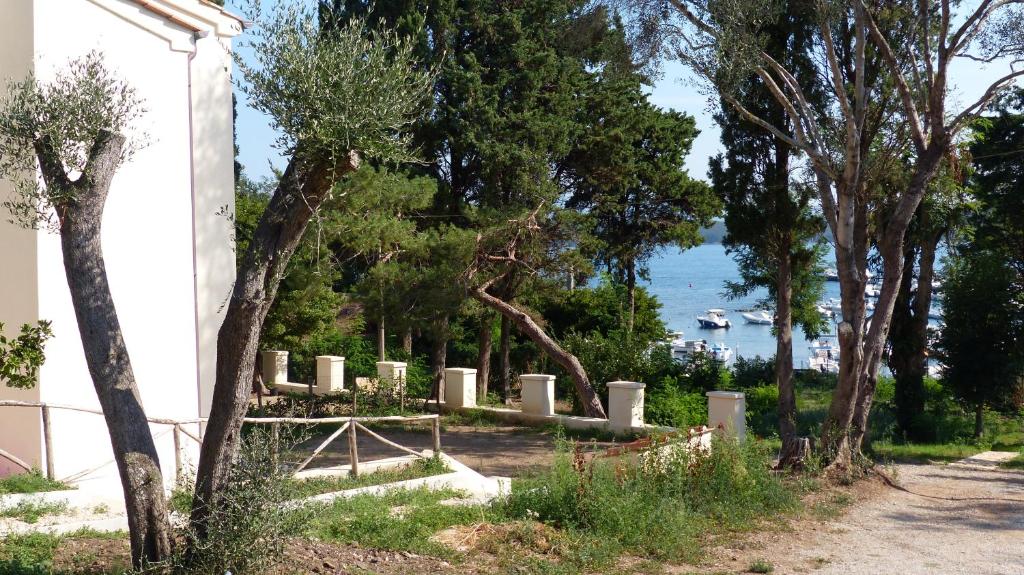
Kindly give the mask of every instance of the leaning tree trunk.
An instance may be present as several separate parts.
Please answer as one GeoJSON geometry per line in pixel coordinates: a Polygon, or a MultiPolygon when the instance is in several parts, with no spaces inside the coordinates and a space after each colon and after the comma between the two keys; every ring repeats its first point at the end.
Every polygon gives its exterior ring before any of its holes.
{"type": "Polygon", "coordinates": [[[778,406],[779,431],[782,444],[780,452],[778,465],[780,469],[800,466],[807,455],[808,440],[802,440],[797,436],[796,421],[797,408],[793,377],[792,304],[792,262],[787,245],[780,249],[780,264],[777,278],[776,339],[777,348],[775,369],[777,386],[779,391],[778,406]]]}
{"type": "Polygon", "coordinates": [[[106,422],[124,493],[133,562],[136,566],[166,560],[172,552],[172,540],[158,455],[142,403],[108,283],[102,249],[101,230],[104,208],[125,140],[122,136],[102,132],[90,153],[88,165],[77,183],[69,184],[62,165],[51,160],[56,157],[45,140],[38,145],[44,178],[49,187],[74,186],[76,198],[58,207],[64,267],[88,367],[106,422]]]}
{"type": "Polygon", "coordinates": [[[478,338],[477,381],[477,397],[482,400],[486,400],[490,373],[492,347],[492,324],[493,318],[490,313],[484,313],[481,318],[480,322],[478,338]]]}
{"type": "Polygon", "coordinates": [[[471,292],[472,297],[510,320],[546,354],[562,367],[572,378],[577,396],[581,403],[585,414],[590,417],[607,418],[606,413],[582,365],[576,357],[564,349],[548,335],[544,331],[529,315],[508,303],[488,293],[483,289],[477,289],[471,292]]]}
{"type": "Polygon", "coordinates": [[[499,368],[501,372],[502,391],[504,395],[504,402],[507,406],[512,402],[511,379],[511,364],[510,360],[511,340],[511,322],[507,316],[501,315],[499,350],[499,368]]]}
{"type": "Polygon", "coordinates": [[[333,184],[345,173],[355,170],[360,162],[354,151],[336,165],[305,161],[298,151],[287,167],[257,226],[239,269],[223,323],[218,333],[216,379],[210,415],[199,459],[191,521],[197,537],[206,538],[206,520],[228,484],[231,465],[239,449],[241,428],[249,402],[252,373],[263,323],[272,304],[289,260],[298,246],[312,216],[327,197],[333,184]]]}

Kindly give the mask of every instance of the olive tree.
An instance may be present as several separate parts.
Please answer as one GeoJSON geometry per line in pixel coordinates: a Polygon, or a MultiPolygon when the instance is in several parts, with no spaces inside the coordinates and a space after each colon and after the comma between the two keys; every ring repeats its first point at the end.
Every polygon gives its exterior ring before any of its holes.
{"type": "Polygon", "coordinates": [[[248,403],[261,329],[288,263],[306,229],[341,178],[356,170],[364,157],[384,162],[412,160],[403,130],[418,113],[432,82],[431,73],[415,66],[410,42],[379,26],[370,27],[360,18],[341,25],[322,26],[314,10],[301,3],[277,3],[264,13],[255,0],[247,13],[256,24],[251,43],[253,63],[235,58],[242,77],[239,87],[253,108],[267,114],[280,136],[275,144],[289,160],[241,258],[236,280],[217,341],[217,369],[211,412],[198,465],[192,521],[199,538],[205,535],[206,518],[216,510],[218,495],[223,493],[230,479],[231,462],[238,450],[241,428],[248,403]]]}
{"type": "Polygon", "coordinates": [[[0,108],[0,175],[14,185],[13,199],[5,203],[15,222],[31,228],[45,227],[60,234],[65,272],[87,363],[107,425],[124,493],[134,563],[161,560],[170,554],[172,543],[159,461],[109,287],[101,243],[101,230],[105,204],[116,172],[140,145],[141,138],[130,135],[130,125],[142,112],[141,102],[132,88],[105,68],[102,56],[94,52],[69,64],[51,83],[40,83],[33,77],[11,84],[0,108]]]}

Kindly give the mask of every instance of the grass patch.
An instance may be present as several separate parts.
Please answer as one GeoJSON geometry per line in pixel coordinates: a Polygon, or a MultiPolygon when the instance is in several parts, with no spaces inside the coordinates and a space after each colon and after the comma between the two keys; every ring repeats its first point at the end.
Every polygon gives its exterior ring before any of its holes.
{"type": "Polygon", "coordinates": [[[1024,450],[1021,450],[1021,453],[1019,454],[1013,459],[1004,462],[1000,465],[1002,468],[1018,470],[1024,470],[1024,450]]]}
{"type": "Polygon", "coordinates": [[[496,414],[489,410],[477,408],[472,408],[448,413],[441,417],[441,421],[442,431],[449,427],[461,426],[470,427],[495,427],[509,424],[502,421],[496,414]]]}
{"type": "Polygon", "coordinates": [[[295,499],[303,498],[321,494],[415,479],[448,473],[451,471],[439,457],[427,459],[420,459],[413,461],[410,465],[397,469],[380,470],[370,473],[365,473],[358,476],[319,477],[306,479],[292,479],[288,480],[290,491],[295,499]]]}
{"type": "Polygon", "coordinates": [[[57,514],[65,512],[68,508],[67,503],[63,501],[57,502],[48,502],[41,500],[23,500],[14,505],[4,507],[0,507],[0,517],[5,518],[11,518],[28,523],[36,523],[42,516],[57,514]]]}
{"type": "Polygon", "coordinates": [[[29,472],[0,478],[0,495],[5,494],[17,494],[45,492],[68,490],[73,488],[66,484],[58,481],[48,479],[40,470],[33,470],[29,472]]]}
{"type": "Polygon", "coordinates": [[[482,522],[489,516],[489,509],[480,506],[448,505],[441,502],[460,497],[459,493],[450,490],[434,491],[422,488],[414,490],[397,490],[382,496],[364,495],[338,500],[318,513],[310,527],[310,534],[323,540],[357,544],[362,546],[395,551],[404,551],[453,559],[456,552],[430,538],[436,533],[453,526],[482,522]]]}
{"type": "Polygon", "coordinates": [[[885,461],[901,461],[918,462],[933,461],[950,462],[969,457],[986,450],[989,446],[964,443],[928,444],[910,443],[896,443],[885,441],[871,443],[871,453],[875,459],[885,461]]]}
{"type": "Polygon", "coordinates": [[[748,572],[752,573],[756,573],[763,574],[772,573],[774,569],[773,565],[769,562],[765,560],[757,560],[752,562],[748,568],[748,572]]]}
{"type": "Polygon", "coordinates": [[[63,535],[54,535],[46,533],[33,533],[0,537],[0,575],[69,575],[85,572],[95,575],[111,575],[124,573],[127,566],[100,572],[94,570],[82,571],[77,570],[69,571],[63,569],[55,570],[54,558],[61,543],[71,540],[82,539],[95,540],[99,539],[108,540],[123,539],[128,536],[123,532],[109,533],[84,529],[79,531],[63,535]]]}
{"type": "Polygon", "coordinates": [[[766,465],[767,451],[755,441],[742,446],[728,440],[716,441],[710,450],[672,450],[638,460],[586,459],[578,445],[568,449],[563,441],[551,470],[532,479],[514,482],[512,493],[501,509],[509,518],[534,518],[568,532],[585,533],[595,536],[606,549],[605,554],[612,556],[628,553],[641,558],[661,560],[696,560],[701,556],[701,541],[704,536],[748,530],[779,514],[799,509],[799,500],[794,489],[772,474],[766,465]]]}
{"type": "Polygon", "coordinates": [[[820,520],[831,520],[839,517],[844,509],[853,503],[853,499],[849,494],[843,493],[834,493],[830,496],[816,502],[812,505],[810,510],[814,517],[820,520]]]}

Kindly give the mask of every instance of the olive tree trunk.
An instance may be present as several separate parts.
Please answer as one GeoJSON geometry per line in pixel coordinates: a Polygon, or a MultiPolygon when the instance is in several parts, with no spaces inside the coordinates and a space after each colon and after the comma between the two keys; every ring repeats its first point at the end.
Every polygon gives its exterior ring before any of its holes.
{"type": "Polygon", "coordinates": [[[305,161],[298,152],[289,163],[258,223],[239,269],[223,323],[218,333],[216,379],[210,416],[199,459],[191,520],[198,537],[206,537],[206,519],[227,485],[232,462],[238,451],[242,424],[249,402],[252,376],[262,326],[274,299],[288,262],[296,249],[313,215],[327,197],[333,184],[344,174],[358,168],[359,157],[353,152],[335,166],[305,161]]]}
{"type": "Polygon", "coordinates": [[[478,338],[477,381],[477,396],[481,401],[486,400],[490,373],[492,347],[492,327],[493,317],[490,313],[486,313],[481,317],[478,338]]]}
{"type": "Polygon", "coordinates": [[[109,286],[102,248],[102,218],[111,183],[120,162],[125,137],[102,131],[90,153],[86,169],[75,183],[69,181],[48,140],[42,140],[36,145],[44,180],[49,188],[73,189],[75,197],[57,206],[64,267],[87,364],[105,419],[124,494],[130,537],[132,561],[135,565],[166,560],[172,552],[172,540],[159,459],[137,385],[109,286]]]}
{"type": "Polygon", "coordinates": [[[582,365],[577,358],[559,345],[528,314],[508,303],[488,293],[483,288],[471,291],[471,296],[484,305],[496,311],[513,323],[543,351],[568,373],[573,381],[575,390],[584,412],[588,417],[607,418],[606,413],[582,365]]]}

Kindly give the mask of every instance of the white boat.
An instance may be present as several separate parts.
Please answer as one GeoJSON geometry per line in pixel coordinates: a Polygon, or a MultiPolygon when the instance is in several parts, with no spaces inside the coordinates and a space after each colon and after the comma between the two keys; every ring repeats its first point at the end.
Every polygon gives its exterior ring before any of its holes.
{"type": "Polygon", "coordinates": [[[838,373],[839,369],[839,352],[838,348],[833,342],[827,341],[815,341],[808,348],[810,353],[808,361],[808,368],[825,373],[838,373]]]}
{"type": "Polygon", "coordinates": [[[707,342],[703,340],[685,340],[682,332],[674,332],[672,335],[678,334],[678,337],[673,338],[669,343],[673,359],[680,361],[685,361],[697,353],[702,352],[707,352],[708,349],[707,342]]]}
{"type": "Polygon", "coordinates": [[[772,325],[774,322],[774,317],[767,310],[759,310],[751,312],[745,312],[741,314],[742,316],[748,323],[760,325],[772,325]]]}
{"type": "Polygon", "coordinates": [[[868,297],[879,297],[881,288],[878,284],[870,284],[870,283],[865,286],[865,295],[868,297]]]}
{"type": "Polygon", "coordinates": [[[697,320],[701,328],[708,329],[719,329],[723,328],[727,329],[731,327],[731,323],[724,315],[726,310],[717,308],[716,308],[706,310],[706,315],[702,316],[698,316],[697,320]]]}
{"type": "Polygon", "coordinates": [[[714,359],[723,362],[728,362],[732,357],[733,353],[733,349],[722,343],[713,343],[708,349],[709,352],[714,359]]]}
{"type": "Polygon", "coordinates": [[[839,282],[839,275],[837,270],[833,268],[829,268],[825,270],[825,275],[826,281],[832,281],[839,282]]]}

